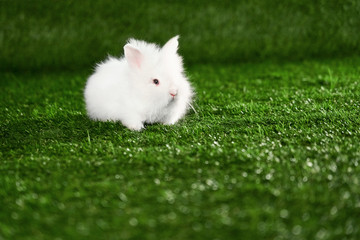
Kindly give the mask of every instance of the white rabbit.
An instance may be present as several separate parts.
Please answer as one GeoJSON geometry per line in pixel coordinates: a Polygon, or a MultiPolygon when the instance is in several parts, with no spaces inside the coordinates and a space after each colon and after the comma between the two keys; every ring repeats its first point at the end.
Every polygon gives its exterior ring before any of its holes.
{"type": "Polygon", "coordinates": [[[87,112],[90,118],[94,120],[107,121],[119,121],[125,126],[130,129],[139,131],[144,127],[144,123],[161,123],[170,125],[175,123],[186,114],[187,109],[191,106],[191,102],[193,94],[193,90],[184,72],[182,58],[177,54],[178,44],[178,36],[174,36],[161,48],[154,44],[132,39],[124,46],[124,57],[118,58],[110,57],[104,62],[98,64],[95,71],[88,79],[84,92],[87,112]]]}

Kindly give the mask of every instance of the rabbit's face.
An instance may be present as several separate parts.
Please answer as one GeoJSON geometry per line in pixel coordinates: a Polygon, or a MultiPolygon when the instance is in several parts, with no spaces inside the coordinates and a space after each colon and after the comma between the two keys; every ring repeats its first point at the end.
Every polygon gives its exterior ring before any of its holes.
{"type": "Polygon", "coordinates": [[[177,100],[177,99],[179,95],[179,85],[177,79],[163,71],[159,73],[160,71],[155,70],[156,74],[155,73],[149,77],[147,79],[147,84],[146,88],[148,89],[147,94],[147,98],[156,105],[162,107],[166,106],[171,103],[177,100]]]}

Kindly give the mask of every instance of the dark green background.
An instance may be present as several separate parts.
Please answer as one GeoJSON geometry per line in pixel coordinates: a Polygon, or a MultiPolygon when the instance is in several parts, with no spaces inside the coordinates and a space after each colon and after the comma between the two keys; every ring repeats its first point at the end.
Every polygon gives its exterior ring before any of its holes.
{"type": "Polygon", "coordinates": [[[0,70],[22,71],[27,70],[66,70],[89,69],[108,55],[122,55],[122,48],[128,38],[133,37],[162,44],[171,37],[177,34],[181,35],[180,51],[187,64],[198,63],[231,63],[239,61],[261,61],[265,59],[284,60],[295,60],[311,58],[338,57],[360,54],[360,1],[356,0],[333,1],[325,0],[290,0],[282,1],[278,0],[226,1],[121,1],[108,0],[96,1],[87,0],[75,1],[48,0],[38,1],[11,0],[13,1],[0,1],[0,70]]]}
{"type": "Polygon", "coordinates": [[[71,239],[182,240],[263,239],[320,240],[360,240],[360,54],[360,1],[226,1],[138,1],[46,0],[40,1],[0,0],[0,239],[42,240],[49,239],[64,240],[71,239]],[[184,57],[187,74],[197,93],[193,103],[197,113],[191,111],[174,126],[148,125],[142,132],[134,132],[115,122],[95,122],[87,118],[83,98],[83,91],[86,81],[96,63],[103,60],[109,54],[121,56],[124,43],[130,36],[161,44],[180,33],[180,53],[184,57]]]}

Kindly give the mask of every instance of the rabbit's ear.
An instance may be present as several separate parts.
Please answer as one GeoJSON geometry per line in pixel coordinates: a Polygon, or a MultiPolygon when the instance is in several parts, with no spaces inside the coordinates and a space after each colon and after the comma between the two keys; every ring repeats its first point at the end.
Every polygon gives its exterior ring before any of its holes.
{"type": "Polygon", "coordinates": [[[136,48],[130,44],[126,44],[124,47],[124,51],[125,57],[127,61],[130,66],[135,68],[140,69],[143,61],[143,56],[141,52],[136,48]]]}
{"type": "Polygon", "coordinates": [[[177,52],[178,46],[178,40],[179,36],[178,35],[172,38],[162,47],[161,51],[165,53],[166,54],[173,54],[177,52]]]}

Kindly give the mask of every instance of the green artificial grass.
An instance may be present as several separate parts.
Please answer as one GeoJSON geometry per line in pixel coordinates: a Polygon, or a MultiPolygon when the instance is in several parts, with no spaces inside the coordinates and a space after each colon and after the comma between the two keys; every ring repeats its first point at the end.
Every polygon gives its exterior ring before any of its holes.
{"type": "Polygon", "coordinates": [[[248,63],[228,65],[192,65],[186,70],[197,93],[194,105],[198,114],[191,112],[175,126],[149,125],[142,132],[132,132],[117,123],[92,122],[88,119],[84,108],[82,91],[89,72],[31,73],[1,73],[0,81],[0,239],[217,239],[360,239],[360,122],[359,118],[360,96],[360,58],[308,61],[288,63],[248,63]]]}
{"type": "Polygon", "coordinates": [[[261,61],[269,59],[307,59],[311,57],[355,56],[360,54],[360,0],[276,0],[268,1],[260,0],[242,1],[218,0],[214,1],[200,0],[195,1],[183,0],[179,1],[159,0],[155,1],[127,0],[103,0],[99,1],[89,0],[68,0],[64,1],[46,0],[9,0],[0,2],[0,71],[16,71],[69,70],[87,69],[109,54],[120,55],[128,38],[133,37],[156,43],[163,44],[173,36],[180,34],[180,51],[188,64],[203,63],[232,63],[240,61],[261,61]]]}

